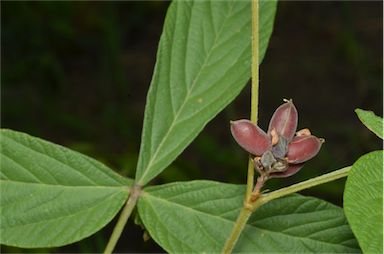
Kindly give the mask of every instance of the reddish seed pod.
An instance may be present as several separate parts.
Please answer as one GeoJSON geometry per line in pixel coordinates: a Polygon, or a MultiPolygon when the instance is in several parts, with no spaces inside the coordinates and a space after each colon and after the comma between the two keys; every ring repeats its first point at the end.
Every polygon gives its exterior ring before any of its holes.
{"type": "Polygon", "coordinates": [[[311,135],[309,136],[302,136],[296,137],[290,142],[288,146],[287,159],[289,163],[298,164],[306,161],[314,157],[319,151],[323,142],[325,142],[323,140],[311,135]]]}
{"type": "Polygon", "coordinates": [[[272,134],[271,133],[274,128],[275,130],[278,134],[286,139],[286,140],[291,141],[296,131],[298,119],[298,114],[296,108],[291,100],[287,101],[286,99],[286,102],[276,109],[270,121],[268,130],[268,134],[272,134]]]}
{"type": "Polygon", "coordinates": [[[269,136],[261,129],[256,125],[250,121],[243,119],[244,120],[231,121],[231,132],[234,138],[239,145],[244,149],[250,153],[257,156],[261,156],[265,152],[271,149],[272,145],[269,136]]]}
{"type": "Polygon", "coordinates": [[[275,172],[270,174],[268,178],[270,179],[273,178],[285,178],[293,175],[297,173],[303,167],[304,163],[300,163],[302,164],[297,164],[291,165],[288,167],[286,171],[282,172],[275,172]]]}

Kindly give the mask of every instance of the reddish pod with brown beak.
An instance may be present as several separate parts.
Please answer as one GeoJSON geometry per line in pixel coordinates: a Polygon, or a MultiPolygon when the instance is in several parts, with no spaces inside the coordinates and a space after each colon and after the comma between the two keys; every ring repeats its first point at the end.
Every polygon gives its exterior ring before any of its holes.
{"type": "Polygon", "coordinates": [[[286,156],[287,156],[288,163],[297,164],[302,163],[316,156],[319,151],[324,140],[316,137],[312,135],[307,135],[309,136],[303,135],[305,136],[296,136],[288,145],[288,151],[286,156]]]}
{"type": "Polygon", "coordinates": [[[293,100],[285,100],[284,99],[285,103],[278,107],[274,113],[270,121],[268,130],[268,134],[271,135],[275,131],[281,137],[285,138],[288,142],[291,141],[295,134],[297,127],[298,119],[298,115],[297,110],[292,101],[293,100]]]}

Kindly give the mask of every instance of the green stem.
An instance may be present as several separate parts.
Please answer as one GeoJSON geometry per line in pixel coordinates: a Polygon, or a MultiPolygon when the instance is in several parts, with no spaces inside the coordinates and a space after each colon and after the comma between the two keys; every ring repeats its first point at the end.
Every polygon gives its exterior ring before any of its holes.
{"type": "Polygon", "coordinates": [[[278,198],[294,193],[301,191],[308,188],[339,179],[343,177],[347,176],[351,168],[351,166],[350,166],[319,176],[299,183],[283,188],[277,190],[264,195],[260,198],[260,203],[264,204],[274,199],[278,198]]]}
{"type": "MultiPolygon", "coordinates": [[[[251,81],[252,79],[251,92],[251,107],[250,120],[257,124],[258,118],[258,107],[259,75],[259,70],[258,59],[259,53],[258,30],[258,0],[252,0],[252,61],[251,65],[252,71],[252,76],[251,81]]],[[[249,157],[247,179],[247,186],[245,198],[246,202],[249,199],[253,190],[254,178],[254,167],[253,162],[251,157],[249,157]]]]}
{"type": "MultiPolygon", "coordinates": [[[[258,13],[259,5],[258,0],[252,0],[252,66],[251,64],[252,72],[251,101],[251,111],[250,118],[252,122],[257,123],[258,119],[258,102],[259,80],[259,64],[258,60],[259,56],[259,39],[258,32],[259,28],[258,19],[258,13]]],[[[249,218],[252,212],[250,209],[251,208],[251,195],[253,190],[254,182],[254,168],[251,156],[248,163],[247,185],[244,203],[233,229],[223,248],[222,253],[231,253],[237,241],[249,218]]]]}
{"type": "Polygon", "coordinates": [[[232,230],[231,234],[227,240],[227,241],[222,251],[223,254],[228,254],[232,253],[232,251],[241,233],[246,225],[247,222],[252,213],[252,211],[247,209],[242,208],[242,209],[238,217],[232,230]]]}
{"type": "Polygon", "coordinates": [[[119,238],[120,238],[122,232],[135,206],[140,195],[141,190],[141,186],[137,185],[136,185],[132,187],[132,188],[130,196],[123,209],[121,213],[117,223],[114,229],[106,247],[104,251],[104,254],[111,254],[113,251],[119,238]]]}
{"type": "Polygon", "coordinates": [[[258,118],[258,102],[259,82],[259,42],[258,29],[259,31],[258,17],[258,13],[259,5],[258,0],[252,0],[252,61],[251,66],[252,70],[252,74],[251,103],[251,121],[257,124],[258,118]]]}
{"type": "Polygon", "coordinates": [[[251,156],[249,158],[248,165],[247,182],[247,186],[245,198],[245,202],[249,202],[247,201],[249,200],[253,190],[254,180],[254,167],[253,162],[251,156]]]}

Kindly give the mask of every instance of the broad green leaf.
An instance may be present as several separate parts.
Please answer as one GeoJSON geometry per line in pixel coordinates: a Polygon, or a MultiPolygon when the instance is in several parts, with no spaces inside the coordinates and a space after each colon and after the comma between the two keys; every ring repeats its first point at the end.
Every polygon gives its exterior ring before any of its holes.
{"type": "Polygon", "coordinates": [[[29,248],[60,246],[78,241],[94,233],[103,227],[113,218],[123,205],[129,194],[129,186],[133,181],[121,177],[99,162],[74,151],[23,133],[9,130],[1,130],[1,146],[0,157],[1,161],[0,174],[0,186],[1,190],[0,201],[0,244],[29,248]]]}
{"type": "MultiPolygon", "coordinates": [[[[190,182],[181,182],[146,188],[138,204],[139,214],[147,229],[154,240],[170,253],[219,253],[230,233],[242,205],[245,186],[236,185],[207,181],[194,181],[190,182]]],[[[274,200],[261,207],[252,215],[239,240],[234,252],[263,253],[298,253],[311,252],[322,253],[359,252],[358,246],[343,214],[343,210],[339,207],[318,199],[299,195],[292,195],[287,197],[274,200]]]]}
{"type": "MultiPolygon", "coordinates": [[[[136,173],[138,183],[144,185],[167,167],[186,147],[198,134],[209,121],[238,95],[250,77],[251,43],[251,8],[250,1],[239,1],[235,0],[221,1],[176,1],[170,5],[166,18],[163,32],[160,40],[156,64],[147,99],[139,160],[136,173]]],[[[276,1],[260,1],[260,44],[261,58],[264,54],[271,33],[276,7],[276,1]]]]}
{"type": "Polygon", "coordinates": [[[357,239],[364,253],[383,253],[383,151],[375,151],[363,156],[355,162],[348,176],[344,194],[344,207],[346,216],[357,239]]]}
{"type": "Polygon", "coordinates": [[[356,109],[355,111],[358,116],[360,120],[365,126],[379,137],[382,139],[383,139],[383,118],[380,117],[375,115],[374,112],[360,109],[356,109]]]}

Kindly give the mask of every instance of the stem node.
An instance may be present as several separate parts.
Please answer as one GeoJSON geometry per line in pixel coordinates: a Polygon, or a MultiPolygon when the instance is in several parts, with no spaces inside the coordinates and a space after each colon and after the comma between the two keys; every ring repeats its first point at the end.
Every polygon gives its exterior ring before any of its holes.
{"type": "Polygon", "coordinates": [[[114,229],[106,247],[104,251],[104,254],[111,254],[116,246],[117,242],[120,237],[123,230],[137,202],[137,201],[140,196],[142,190],[142,186],[137,184],[135,184],[131,187],[130,192],[130,196],[127,201],[121,213],[117,223],[114,229]]]}

